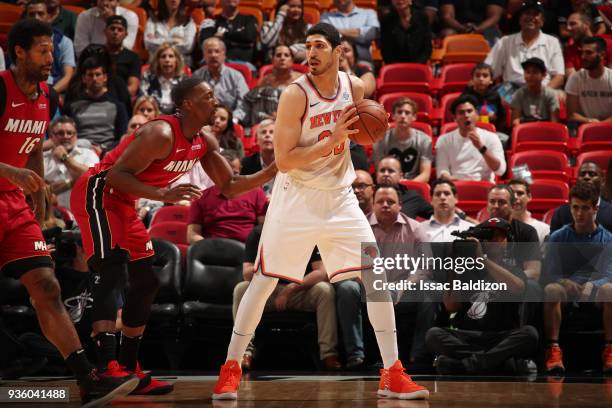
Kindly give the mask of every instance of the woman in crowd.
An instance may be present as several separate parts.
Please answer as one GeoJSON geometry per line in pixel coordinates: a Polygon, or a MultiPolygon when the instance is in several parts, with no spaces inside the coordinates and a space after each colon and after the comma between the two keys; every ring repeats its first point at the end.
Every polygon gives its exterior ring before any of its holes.
{"type": "Polygon", "coordinates": [[[174,114],[175,107],[171,97],[171,91],[173,87],[185,77],[184,70],[184,64],[181,53],[172,45],[168,43],[163,43],[157,50],[154,55],[149,69],[144,72],[141,84],[141,90],[146,95],[152,96],[157,100],[161,112],[165,114],[174,114]]]}
{"type": "Polygon", "coordinates": [[[153,55],[162,44],[167,43],[172,44],[182,54],[185,65],[191,65],[191,54],[193,47],[196,34],[196,26],[194,22],[186,12],[186,8],[184,4],[184,0],[159,0],[156,15],[148,20],[145,27],[144,42],[146,48],[150,55],[153,55]]]}
{"type": "Polygon", "coordinates": [[[364,98],[370,98],[376,90],[376,80],[369,66],[365,65],[356,65],[357,57],[358,57],[353,43],[343,37],[341,44],[343,51],[340,60],[340,70],[359,77],[364,83],[364,98]]]}
{"type": "MultiPolygon", "coordinates": [[[[280,0],[277,6],[274,21],[264,22],[260,35],[261,44],[271,51],[274,49],[276,45],[286,45],[290,47],[296,62],[300,63],[304,61],[306,57],[306,50],[305,45],[306,33],[311,25],[306,23],[303,16],[303,0],[280,0]]],[[[273,59],[273,55],[269,55],[269,59],[273,59]]]]}
{"type": "Polygon", "coordinates": [[[271,72],[260,79],[258,86],[247,93],[242,101],[242,110],[246,113],[243,121],[243,125],[250,127],[260,122],[265,119],[272,119],[275,117],[280,96],[283,90],[302,74],[292,69],[293,59],[291,49],[285,45],[277,45],[274,49],[274,54],[272,62],[273,68],[271,72]]]}
{"type": "Polygon", "coordinates": [[[224,106],[218,106],[213,115],[213,122],[211,129],[219,143],[220,149],[227,149],[236,151],[241,159],[244,157],[244,149],[241,139],[235,134],[233,123],[233,116],[231,110],[224,106]]]}
{"type": "Polygon", "coordinates": [[[154,97],[145,95],[139,97],[135,102],[133,108],[133,115],[139,114],[143,116],[148,120],[156,119],[160,114],[160,110],[157,101],[154,97]]]}

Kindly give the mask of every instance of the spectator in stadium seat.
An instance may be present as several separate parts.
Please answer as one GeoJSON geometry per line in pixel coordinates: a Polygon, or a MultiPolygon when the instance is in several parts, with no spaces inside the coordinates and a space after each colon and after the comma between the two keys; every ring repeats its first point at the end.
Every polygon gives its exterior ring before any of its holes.
{"type": "Polygon", "coordinates": [[[505,0],[482,0],[478,1],[456,0],[441,0],[440,9],[440,14],[443,25],[442,35],[445,36],[455,34],[469,34],[467,33],[482,34],[486,39],[493,46],[501,34],[498,28],[498,24],[504,13],[505,0]]]}
{"type": "Polygon", "coordinates": [[[612,121],[612,69],[605,66],[607,51],[606,41],[599,37],[585,37],[582,42],[581,56],[583,68],[571,75],[566,84],[568,120],[580,123],[588,123],[608,121],[612,121]]]}
{"type": "Polygon", "coordinates": [[[46,0],[48,16],[48,21],[52,26],[53,28],[74,41],[75,31],[77,19],[77,15],[73,12],[62,7],[59,0],[46,0]]]}
{"type": "Polygon", "coordinates": [[[542,86],[542,81],[545,76],[547,71],[544,62],[536,57],[528,59],[520,65],[524,68],[524,75],[526,84],[515,92],[512,99],[512,125],[517,126],[522,123],[538,121],[555,122],[559,122],[559,114],[560,106],[557,92],[547,87],[542,86]]]}
{"type": "Polygon", "coordinates": [[[501,77],[508,87],[513,88],[509,93],[525,83],[523,70],[521,63],[531,57],[537,57],[543,60],[548,70],[544,85],[554,89],[561,89],[563,85],[565,76],[563,56],[561,46],[558,39],[541,31],[544,21],[543,7],[539,2],[530,0],[523,5],[518,13],[521,29],[520,33],[504,36],[498,41],[485,59],[485,63],[492,66],[495,77],[501,77]]]}
{"type": "Polygon", "coordinates": [[[191,67],[191,52],[192,52],[196,35],[196,24],[187,12],[184,0],[160,0],[157,4],[157,11],[156,15],[148,19],[145,26],[144,39],[144,45],[150,55],[154,54],[159,46],[165,43],[169,43],[176,47],[181,54],[186,65],[191,67]]]}
{"type": "Polygon", "coordinates": [[[253,15],[243,14],[239,12],[239,8],[240,0],[221,0],[221,14],[207,19],[202,23],[199,38],[201,42],[213,37],[221,40],[224,44],[224,56],[226,49],[228,62],[239,62],[249,65],[252,71],[257,71],[253,65],[255,48],[259,30],[257,20],[253,15]]]}
{"type": "Polygon", "coordinates": [[[129,134],[137,130],[138,129],[147,122],[147,118],[144,116],[140,114],[136,114],[132,116],[128,122],[126,134],[124,136],[129,134]]]}
{"type": "Polygon", "coordinates": [[[114,15],[107,19],[105,32],[106,38],[106,46],[114,63],[116,74],[124,80],[130,93],[131,97],[135,97],[139,90],[140,86],[141,66],[140,57],[134,52],[124,47],[123,44],[124,40],[127,36],[127,22],[123,16],[114,15]]]}
{"type": "MultiPolygon", "coordinates": [[[[281,280],[266,303],[265,311],[271,311],[282,312],[288,310],[316,312],[317,330],[320,357],[324,370],[337,370],[341,368],[336,348],[338,341],[334,286],[329,283],[326,271],[316,246],[307,265],[304,278],[302,284],[281,280]]],[[[245,250],[245,259],[243,263],[243,282],[238,283],[234,289],[232,313],[235,320],[238,307],[256,271],[256,261],[261,233],[261,226],[256,226],[247,239],[245,250]]],[[[243,357],[241,364],[242,368],[247,370],[251,368],[255,353],[254,336],[243,357]]]]}
{"type": "Polygon", "coordinates": [[[477,101],[476,111],[477,110],[480,122],[487,121],[495,126],[496,130],[501,142],[505,147],[509,142],[509,135],[507,134],[506,117],[506,109],[494,85],[493,76],[493,71],[490,65],[483,63],[478,63],[473,69],[471,74],[472,78],[469,84],[462,93],[464,95],[471,95],[475,97],[477,101]]]}
{"type": "Polygon", "coordinates": [[[161,112],[165,114],[171,114],[175,113],[175,106],[171,96],[171,92],[174,86],[186,77],[184,70],[184,62],[181,54],[172,44],[164,43],[157,50],[153,56],[151,64],[148,70],[144,72],[140,86],[141,91],[146,95],[152,96],[157,100],[161,112]]]}
{"type": "Polygon", "coordinates": [[[500,139],[496,134],[474,126],[479,118],[476,110],[477,102],[476,98],[470,95],[461,95],[451,104],[451,110],[455,118],[458,128],[439,137],[436,144],[436,170],[439,177],[451,180],[483,180],[494,181],[496,175],[500,176],[505,173],[506,165],[503,148],[500,139]]]}
{"type": "Polygon", "coordinates": [[[400,159],[402,166],[402,178],[405,179],[428,183],[430,178],[433,158],[431,137],[417,129],[411,128],[412,122],[416,120],[418,109],[417,105],[411,98],[403,97],[396,100],[393,104],[392,108],[395,127],[388,129],[383,139],[377,142],[374,146],[373,160],[376,164],[383,157],[389,155],[396,156],[400,159]]]}
{"type": "Polygon", "coordinates": [[[376,89],[376,79],[369,64],[362,63],[357,65],[358,55],[354,43],[346,37],[341,40],[342,51],[339,68],[346,73],[359,77],[364,82],[364,98],[370,98],[374,93],[376,89]]]}
{"type": "Polygon", "coordinates": [[[393,63],[406,62],[426,64],[431,56],[432,48],[432,33],[431,26],[423,11],[412,4],[410,0],[392,0],[392,11],[381,19],[381,51],[384,62],[388,64],[393,63]]]}
{"type": "Polygon", "coordinates": [[[303,16],[303,0],[282,0],[277,3],[274,21],[268,21],[264,22],[260,35],[261,44],[268,50],[267,60],[273,61],[274,54],[272,52],[280,45],[285,45],[289,47],[296,63],[302,63],[306,57],[306,52],[305,43],[307,30],[311,27],[311,24],[306,23],[303,16]]]}
{"type": "Polygon", "coordinates": [[[226,59],[226,47],[223,41],[216,37],[212,37],[205,40],[202,46],[206,65],[193,72],[193,76],[201,78],[214,87],[215,96],[220,103],[226,106],[233,111],[233,116],[237,122],[242,120],[245,116],[245,112],[240,109],[241,101],[249,90],[248,86],[243,75],[238,71],[225,65],[226,59]]]}
{"type": "Polygon", "coordinates": [[[77,56],[90,44],[103,44],[106,42],[105,31],[107,18],[114,15],[120,15],[124,17],[128,24],[128,34],[124,42],[124,46],[129,49],[133,49],[138,31],[139,21],[137,14],[130,10],[120,6],[118,0],[97,0],[97,5],[79,14],[77,18],[74,41],[74,45],[77,56]]]}
{"type": "Polygon", "coordinates": [[[594,35],[599,35],[606,34],[606,26],[604,21],[597,8],[597,1],[587,0],[570,0],[561,2],[558,12],[559,36],[563,42],[570,37],[569,19],[572,13],[581,13],[588,17],[590,21],[590,27],[594,35]]]}
{"type": "Polygon", "coordinates": [[[160,114],[160,110],[157,101],[154,97],[145,95],[138,97],[134,103],[134,107],[133,108],[134,114],[139,114],[143,116],[148,120],[156,119],[160,114]]]}
{"type": "Polygon", "coordinates": [[[346,37],[355,43],[357,53],[361,61],[371,62],[372,58],[370,48],[372,41],[378,39],[379,35],[380,26],[376,12],[374,10],[364,9],[357,7],[352,0],[334,0],[335,10],[324,13],[321,17],[320,23],[328,23],[336,27],[342,36],[346,37]]]}
{"type": "Polygon", "coordinates": [[[253,126],[266,119],[275,119],[279,100],[281,94],[284,89],[302,74],[292,69],[293,61],[292,53],[289,47],[285,45],[279,45],[274,48],[272,64],[273,66],[272,72],[261,78],[257,86],[251,90],[242,98],[239,110],[245,113],[242,124],[247,127],[253,126]]]}
{"type": "MultiPolygon", "coordinates": [[[[47,83],[54,88],[56,92],[63,93],[68,87],[70,80],[74,74],[76,66],[73,43],[70,39],[57,30],[54,30],[52,39],[54,47],[53,50],[53,64],[51,72],[48,78],[47,83]]],[[[48,14],[46,0],[29,0],[24,9],[24,18],[33,18],[44,22],[48,22],[48,14]]]]}
{"type": "Polygon", "coordinates": [[[376,184],[389,184],[393,185],[399,189],[400,193],[401,209],[402,213],[411,218],[422,217],[420,218],[429,219],[433,213],[433,208],[420,194],[413,190],[408,189],[400,184],[402,176],[401,164],[398,158],[394,156],[386,156],[381,159],[377,165],[376,180],[376,184]]]}
{"type": "MultiPolygon", "coordinates": [[[[559,340],[559,333],[562,320],[562,304],[580,302],[580,308],[588,308],[587,302],[598,302],[603,309],[603,324],[606,344],[603,355],[603,365],[604,375],[612,374],[612,273],[611,252],[612,234],[593,219],[597,209],[597,204],[600,200],[598,190],[592,183],[578,182],[570,192],[570,205],[573,222],[551,234],[544,264],[545,295],[544,312],[544,328],[547,344],[545,360],[545,372],[552,374],[562,374],[565,370],[559,340]]],[[[595,312],[594,308],[589,308],[589,313],[595,312]]]]}
{"type": "Polygon", "coordinates": [[[567,28],[570,38],[564,49],[564,57],[566,74],[568,78],[575,72],[582,68],[581,47],[584,38],[593,36],[591,29],[592,20],[587,14],[580,12],[575,12],[570,15],[567,20],[567,28]]]}
{"type": "Polygon", "coordinates": [[[515,219],[531,226],[536,230],[540,244],[542,244],[549,235],[551,226],[532,217],[530,212],[527,209],[528,205],[532,198],[530,191],[529,185],[524,179],[513,179],[508,184],[513,191],[516,199],[512,207],[512,219],[515,219]]]}
{"type": "MultiPolygon", "coordinates": [[[[273,120],[269,119],[265,119],[257,126],[256,142],[259,147],[259,151],[242,159],[242,165],[241,174],[246,175],[253,174],[270,165],[274,160],[274,148],[273,143],[275,128],[275,124],[273,120]]],[[[274,178],[262,186],[262,187],[267,196],[270,197],[272,193],[272,189],[274,182],[274,178]]]]}
{"type": "Polygon", "coordinates": [[[125,106],[109,94],[107,70],[96,58],[89,58],[83,62],[82,68],[84,73],[83,77],[84,89],[83,94],[64,106],[64,113],[75,120],[79,137],[87,140],[104,151],[108,151],[116,145],[127,128],[128,116],[125,106]]]}
{"type": "Polygon", "coordinates": [[[226,107],[221,105],[215,109],[213,116],[213,122],[211,126],[211,129],[217,140],[221,149],[224,150],[233,150],[238,156],[240,160],[244,157],[244,147],[242,141],[235,132],[233,122],[233,112],[226,107]]]}
{"type": "MultiPolygon", "coordinates": [[[[577,179],[578,182],[585,182],[593,184],[597,189],[601,189],[606,182],[601,168],[595,162],[587,161],[582,164],[578,170],[577,179]]],[[[573,221],[569,204],[564,204],[556,209],[552,215],[550,232],[552,233],[573,221]]],[[[596,215],[596,222],[608,230],[612,232],[612,203],[607,202],[605,199],[599,199],[596,215]]]]}
{"type": "Polygon", "coordinates": [[[525,292],[527,278],[521,269],[506,262],[505,253],[510,233],[510,226],[504,219],[491,218],[478,226],[496,230],[490,242],[478,244],[477,256],[484,257],[484,270],[478,274],[479,279],[506,284],[508,289],[494,292],[488,291],[447,291],[443,298],[444,307],[451,316],[451,327],[433,327],[426,333],[426,347],[433,353],[437,355],[436,366],[438,373],[444,375],[501,373],[526,374],[529,366],[526,359],[531,358],[537,350],[538,340],[538,332],[534,327],[520,324],[519,311],[520,303],[515,300],[525,292]]]}
{"type": "Polygon", "coordinates": [[[77,129],[75,121],[71,118],[66,116],[61,116],[54,120],[49,127],[49,135],[54,147],[50,150],[44,152],[43,157],[45,172],[45,181],[50,184],[51,192],[57,196],[58,205],[70,209],[70,193],[74,183],[88,168],[93,166],[99,162],[99,159],[93,150],[81,147],[77,145],[77,129]]]}
{"type": "Polygon", "coordinates": [[[431,203],[433,207],[433,215],[428,219],[421,222],[420,228],[427,236],[429,242],[450,242],[459,238],[451,235],[452,232],[465,230],[474,225],[461,218],[460,214],[456,212],[456,205],[458,200],[456,187],[452,181],[441,179],[437,179],[432,184],[432,198],[431,203]]]}
{"type": "Polygon", "coordinates": [[[361,209],[365,215],[371,214],[373,207],[373,194],[375,186],[372,177],[369,172],[362,170],[356,170],[356,177],[352,184],[353,190],[358,200],[361,209]]]}

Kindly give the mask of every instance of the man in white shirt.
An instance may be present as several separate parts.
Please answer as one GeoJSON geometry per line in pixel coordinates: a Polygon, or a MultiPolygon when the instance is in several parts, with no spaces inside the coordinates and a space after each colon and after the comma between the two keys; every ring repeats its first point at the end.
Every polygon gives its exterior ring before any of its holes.
{"type": "Polygon", "coordinates": [[[513,191],[516,198],[512,207],[512,218],[523,222],[531,226],[536,230],[541,245],[550,233],[550,226],[547,224],[531,217],[531,213],[527,209],[528,204],[531,200],[531,195],[528,183],[522,179],[513,179],[508,184],[513,191]]]}
{"type": "Polygon", "coordinates": [[[74,47],[77,57],[86,46],[93,43],[98,44],[106,44],[106,38],[105,32],[106,24],[106,19],[111,16],[116,15],[122,16],[126,19],[128,26],[128,34],[123,43],[124,47],[131,50],[135,42],[139,25],[139,20],[136,13],[124,7],[118,6],[119,0],[97,0],[97,6],[89,9],[79,14],[77,19],[74,42],[74,47]]]}
{"type": "Polygon", "coordinates": [[[612,69],[605,67],[607,48],[605,40],[599,37],[587,37],[582,41],[581,56],[583,68],[570,76],[566,85],[568,120],[580,123],[590,123],[604,121],[612,121],[612,69]]]}
{"type": "Polygon", "coordinates": [[[450,234],[453,232],[466,230],[474,225],[460,218],[456,211],[456,206],[458,199],[456,186],[452,181],[441,179],[436,179],[432,185],[432,198],[431,202],[434,210],[434,213],[430,219],[422,222],[419,228],[428,236],[428,242],[450,242],[458,238],[450,234]]]}
{"type": "Polygon", "coordinates": [[[453,102],[451,109],[458,125],[457,129],[441,136],[436,143],[436,163],[437,173],[440,178],[452,181],[461,180],[486,180],[494,182],[496,175],[502,176],[506,169],[506,163],[501,142],[497,134],[475,127],[478,117],[476,109],[478,103],[475,97],[471,95],[462,95],[453,102]]]}
{"type": "Polygon", "coordinates": [[[525,83],[524,72],[521,64],[529,58],[536,57],[544,61],[548,71],[542,84],[554,89],[561,89],[564,82],[565,68],[562,49],[558,39],[550,35],[542,33],[541,29],[544,24],[544,9],[540,2],[529,1],[519,10],[519,22],[521,29],[520,33],[504,36],[498,41],[484,61],[493,67],[494,77],[502,77],[504,82],[514,83],[517,88],[525,83]]]}
{"type": "Polygon", "coordinates": [[[61,116],[52,122],[49,128],[50,138],[53,143],[53,148],[44,152],[43,156],[45,173],[45,181],[50,184],[52,192],[57,195],[58,205],[70,209],[70,193],[74,183],[88,168],[93,166],[99,162],[99,158],[94,151],[77,145],[77,129],[74,120],[67,116],[61,116]]]}

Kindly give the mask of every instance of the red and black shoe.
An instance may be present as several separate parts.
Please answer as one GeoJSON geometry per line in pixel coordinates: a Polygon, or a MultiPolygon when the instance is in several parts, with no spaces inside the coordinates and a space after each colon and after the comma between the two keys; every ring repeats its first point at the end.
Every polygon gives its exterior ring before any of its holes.
{"type": "Polygon", "coordinates": [[[106,370],[104,374],[99,374],[97,370],[93,369],[85,380],[78,383],[80,389],[80,393],[82,404],[82,408],[88,408],[101,407],[116,398],[127,396],[131,391],[135,389],[138,383],[138,380],[133,374],[122,372],[127,375],[110,375],[119,373],[116,370],[111,373],[106,370]]]}
{"type": "Polygon", "coordinates": [[[142,371],[138,362],[137,363],[134,373],[140,382],[134,391],[132,391],[131,395],[164,395],[169,393],[173,391],[174,386],[172,383],[160,381],[152,377],[150,373],[146,373],[142,371]]]}

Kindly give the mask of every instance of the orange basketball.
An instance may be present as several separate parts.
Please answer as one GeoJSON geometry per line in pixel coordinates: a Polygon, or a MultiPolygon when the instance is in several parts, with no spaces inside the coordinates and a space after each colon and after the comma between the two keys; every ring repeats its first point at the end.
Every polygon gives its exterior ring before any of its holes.
{"type": "Polygon", "coordinates": [[[383,106],[375,101],[367,99],[363,99],[355,104],[359,118],[351,127],[353,129],[359,129],[359,133],[350,135],[350,139],[356,143],[363,145],[370,145],[375,143],[383,138],[388,127],[388,120],[387,113],[383,106]]]}

